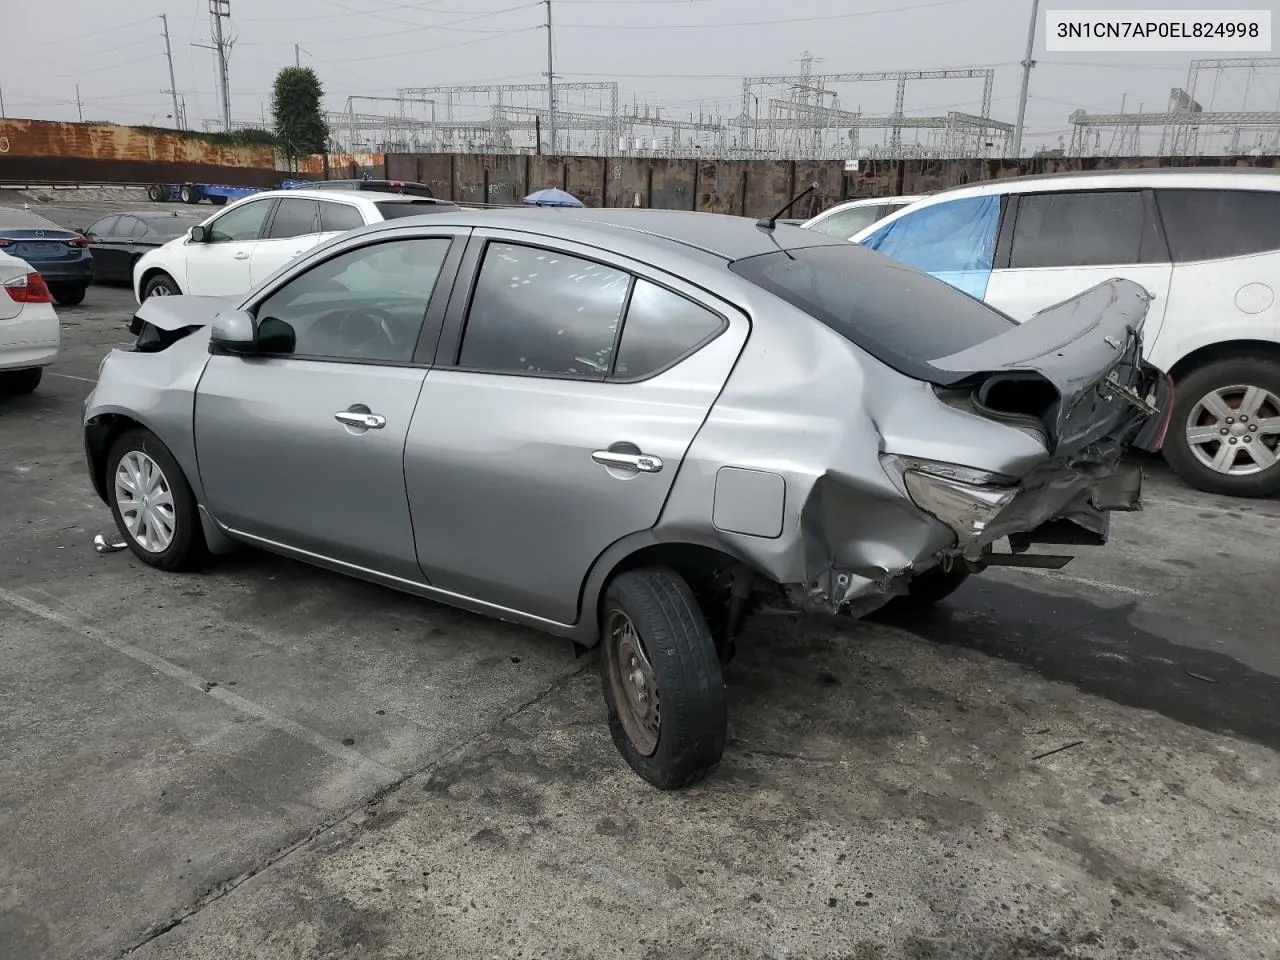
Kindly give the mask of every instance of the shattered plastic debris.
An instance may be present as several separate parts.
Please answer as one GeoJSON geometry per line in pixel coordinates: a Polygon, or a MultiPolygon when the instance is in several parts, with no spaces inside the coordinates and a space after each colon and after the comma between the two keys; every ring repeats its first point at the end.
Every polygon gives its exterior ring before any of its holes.
{"type": "Polygon", "coordinates": [[[127,548],[127,543],[123,541],[113,542],[108,541],[101,533],[94,537],[93,543],[96,553],[102,554],[120,551],[127,548]]]}

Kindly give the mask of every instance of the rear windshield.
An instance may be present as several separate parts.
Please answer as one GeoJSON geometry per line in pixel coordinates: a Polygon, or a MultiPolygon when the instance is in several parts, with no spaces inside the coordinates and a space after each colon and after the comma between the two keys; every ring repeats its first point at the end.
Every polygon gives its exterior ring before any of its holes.
{"type": "Polygon", "coordinates": [[[404,201],[380,201],[375,203],[384,220],[448,211],[454,211],[458,209],[455,205],[447,203],[439,203],[404,201]]]}
{"type": "Polygon", "coordinates": [[[0,208],[0,229],[39,229],[65,231],[62,227],[38,215],[22,210],[10,208],[0,208]]]}
{"type": "Polygon", "coordinates": [[[968,348],[1008,331],[1016,322],[981,301],[937,279],[851,243],[824,245],[763,254],[730,263],[731,271],[802,310],[885,363],[913,376],[918,374],[920,366],[968,348]]]}
{"type": "Polygon", "coordinates": [[[366,181],[361,184],[361,189],[398,193],[403,195],[427,198],[434,198],[433,194],[429,188],[422,184],[410,183],[395,184],[384,181],[366,181]]]}

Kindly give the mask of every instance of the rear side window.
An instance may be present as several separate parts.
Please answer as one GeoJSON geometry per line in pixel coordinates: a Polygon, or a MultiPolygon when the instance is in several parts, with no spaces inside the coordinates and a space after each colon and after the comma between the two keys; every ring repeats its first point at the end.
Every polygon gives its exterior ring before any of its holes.
{"type": "Polygon", "coordinates": [[[1177,190],[1156,190],[1156,196],[1173,260],[1183,262],[1242,256],[1280,250],[1280,192],[1263,191],[1177,190]]]}
{"type": "Polygon", "coordinates": [[[614,372],[619,379],[636,379],[651,375],[670,365],[720,331],[726,325],[723,318],[698,304],[648,281],[637,278],[628,307],[614,372]]]}
{"type": "Polygon", "coordinates": [[[358,228],[365,225],[359,210],[352,206],[347,204],[320,201],[319,205],[321,212],[321,232],[339,232],[358,228]]]}
{"type": "Polygon", "coordinates": [[[96,222],[87,229],[87,233],[97,237],[109,237],[115,235],[117,226],[121,218],[118,216],[110,216],[96,222]]]}
{"type": "Polygon", "coordinates": [[[809,229],[841,239],[848,239],[878,220],[885,208],[878,204],[851,208],[834,213],[810,225],[809,229]]]}
{"type": "Polygon", "coordinates": [[[1108,191],[1022,195],[1018,199],[1016,220],[1013,231],[1010,266],[1014,268],[1037,268],[1129,265],[1150,261],[1155,250],[1159,248],[1157,226],[1148,215],[1141,191],[1108,191]]]}
{"type": "Polygon", "coordinates": [[[733,262],[731,271],[797,307],[889,365],[909,373],[915,367],[969,348],[1008,331],[1016,323],[1001,313],[946,283],[900,264],[873,255],[853,244],[834,244],[770,253],[733,262]]]}
{"type": "Polygon", "coordinates": [[[628,273],[552,250],[492,241],[486,250],[469,309],[458,362],[460,366],[492,371],[603,380],[610,368],[615,340],[630,282],[628,273]]]}

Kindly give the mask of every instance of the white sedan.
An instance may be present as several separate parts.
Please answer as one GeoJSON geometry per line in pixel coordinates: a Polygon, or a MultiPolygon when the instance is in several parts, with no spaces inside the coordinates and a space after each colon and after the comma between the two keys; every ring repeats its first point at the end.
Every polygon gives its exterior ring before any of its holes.
{"type": "Polygon", "coordinates": [[[56,360],[60,343],[60,328],[49,288],[39,273],[26,261],[0,252],[0,285],[4,286],[0,298],[0,394],[19,394],[32,392],[40,382],[44,368],[56,360]]]}
{"type": "Polygon", "coordinates": [[[458,208],[451,202],[367,191],[338,194],[332,190],[265,190],[231,204],[175,239],[141,256],[133,270],[134,294],[139,303],[151,296],[176,295],[230,296],[243,294],[301,253],[347,230],[395,218],[458,208]]]}

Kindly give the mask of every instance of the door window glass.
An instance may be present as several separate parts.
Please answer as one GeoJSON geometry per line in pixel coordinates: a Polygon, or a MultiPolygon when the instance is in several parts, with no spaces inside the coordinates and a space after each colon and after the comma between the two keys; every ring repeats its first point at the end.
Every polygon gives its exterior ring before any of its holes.
{"type": "Polygon", "coordinates": [[[265,199],[251,202],[227,212],[209,224],[209,242],[244,242],[258,239],[267,213],[273,201],[265,199]]]}
{"type": "Polygon", "coordinates": [[[286,239],[306,235],[316,232],[316,201],[300,198],[283,198],[279,202],[267,234],[267,239],[286,239]]]}
{"type": "Polygon", "coordinates": [[[319,205],[321,212],[321,232],[340,232],[357,228],[363,226],[364,222],[359,210],[353,206],[346,204],[321,201],[319,205]]]}
{"type": "Polygon", "coordinates": [[[116,226],[120,219],[119,216],[114,215],[103,218],[86,228],[86,235],[90,235],[98,238],[107,238],[115,235],[116,226]]]}
{"type": "Polygon", "coordinates": [[[256,308],[260,348],[266,353],[337,359],[411,363],[425,314],[451,242],[449,238],[420,238],[383,242],[341,253],[298,276],[270,295],[256,308]]]}
{"type": "Polygon", "coordinates": [[[862,241],[862,245],[935,276],[980,299],[984,297],[993,265],[1000,217],[1001,199],[996,194],[941,202],[904,215],[884,225],[862,241]]]}
{"type": "Polygon", "coordinates": [[[839,211],[810,225],[809,229],[831,236],[843,239],[848,239],[877,220],[880,213],[884,208],[879,205],[867,205],[839,211]]]}
{"type": "Polygon", "coordinates": [[[1010,266],[1014,268],[1038,268],[1137,264],[1141,262],[1144,236],[1154,225],[1148,224],[1142,194],[1137,191],[1099,191],[1091,192],[1024,195],[1019,198],[1016,221],[1014,225],[1010,266]]]}
{"type": "Polygon", "coordinates": [[[670,365],[720,330],[725,322],[720,316],[686,298],[645,280],[637,279],[627,311],[614,372],[618,378],[634,379],[651,375],[670,365]]]}
{"type": "Polygon", "coordinates": [[[460,366],[497,371],[603,379],[609,371],[618,324],[630,281],[628,273],[554,251],[494,241],[486,249],[466,323],[459,359],[460,366]]]}
{"type": "Polygon", "coordinates": [[[1183,262],[1242,256],[1280,250],[1280,192],[1269,191],[1160,189],[1155,192],[1173,260],[1183,262]]]}
{"type": "Polygon", "coordinates": [[[146,231],[146,225],[140,218],[124,215],[122,215],[116,229],[118,234],[123,238],[132,239],[138,239],[145,235],[146,231]]]}

